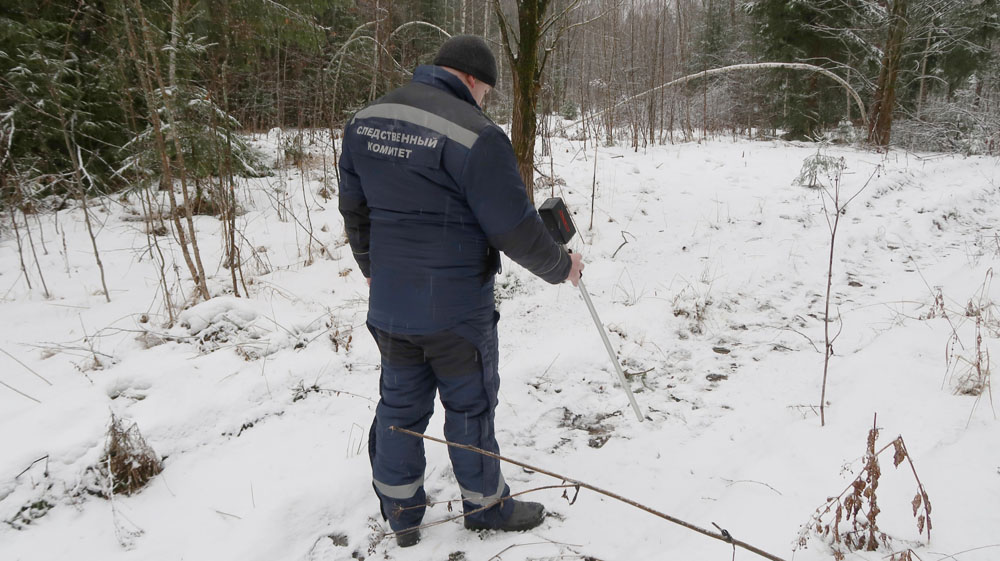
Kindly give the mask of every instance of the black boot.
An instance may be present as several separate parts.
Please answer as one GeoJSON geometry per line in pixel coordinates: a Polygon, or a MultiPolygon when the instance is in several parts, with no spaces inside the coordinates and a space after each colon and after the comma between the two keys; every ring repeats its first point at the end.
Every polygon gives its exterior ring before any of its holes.
{"type": "Polygon", "coordinates": [[[420,540],[420,533],[419,529],[413,529],[409,530],[404,530],[396,534],[397,545],[402,548],[410,547],[416,545],[420,540]]]}
{"type": "Polygon", "coordinates": [[[509,499],[514,504],[511,515],[497,527],[490,527],[477,522],[473,522],[469,518],[465,518],[464,523],[465,528],[471,530],[483,530],[494,529],[509,532],[516,532],[530,530],[540,525],[543,521],[545,517],[545,509],[541,503],[521,501],[509,499]]]}

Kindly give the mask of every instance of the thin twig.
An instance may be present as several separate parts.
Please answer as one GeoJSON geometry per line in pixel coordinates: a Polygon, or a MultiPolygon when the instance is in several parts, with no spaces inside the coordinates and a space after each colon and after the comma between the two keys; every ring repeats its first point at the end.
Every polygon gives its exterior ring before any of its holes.
{"type": "Polygon", "coordinates": [[[930,541],[930,534],[931,526],[929,518],[929,497],[916,471],[914,464],[903,439],[901,435],[894,440],[898,440],[913,474],[923,500],[925,504],[924,508],[927,513],[928,519],[926,524],[928,544],[930,541]]]}
{"type": "MultiPolygon", "coordinates": [[[[345,395],[362,399],[366,400],[372,403],[375,403],[375,400],[368,396],[363,395],[342,390],[317,387],[314,391],[321,392],[329,393],[335,395],[333,396],[345,395]]],[[[305,388],[307,391],[311,388],[305,388]]]]}
{"type": "Polygon", "coordinates": [[[947,559],[956,559],[957,561],[957,556],[967,553],[984,549],[1000,547],[1000,544],[994,544],[990,545],[982,546],[961,551],[953,554],[948,554],[936,561],[943,561],[947,559]]]}
{"type": "Polygon", "coordinates": [[[473,446],[458,444],[394,426],[390,426],[390,430],[399,432],[446,445],[450,447],[471,451],[481,455],[502,461],[552,477],[598,493],[630,505],[644,511],[704,535],[742,548],[772,561],[784,561],[783,559],[744,542],[734,539],[727,531],[716,533],[687,522],[617,494],[578,480],[571,478],[489,452],[473,446]]]}
{"type": "MultiPolygon", "coordinates": [[[[423,529],[443,524],[460,519],[464,518],[470,515],[485,511],[499,504],[508,499],[536,491],[551,488],[576,487],[576,485],[560,485],[530,489],[509,495],[479,508],[450,517],[438,520],[396,532],[390,532],[385,535],[392,535],[399,536],[414,532],[423,529]]],[[[418,505],[414,507],[401,507],[397,509],[399,512],[413,508],[420,508],[427,505],[418,505]]],[[[403,429],[397,429],[401,431],[410,432],[403,429]]],[[[396,427],[391,427],[391,430],[396,430],[396,427]]]]}
{"type": "Polygon", "coordinates": [[[19,364],[37,377],[44,381],[50,386],[54,385],[45,378],[29,367],[21,361],[2,348],[0,348],[0,352],[7,356],[19,364]]]}
{"type": "Polygon", "coordinates": [[[754,483],[765,486],[781,496],[783,495],[782,493],[769,484],[758,481],[752,480],[731,480],[723,478],[723,481],[726,481],[728,485],[726,486],[731,486],[737,483],[754,483]]]}
{"type": "Polygon", "coordinates": [[[617,254],[629,241],[625,234],[632,235],[631,233],[626,231],[622,231],[621,234],[624,241],[620,244],[611,257],[613,260],[617,254]]]}
{"type": "Polygon", "coordinates": [[[215,509],[215,512],[220,515],[224,517],[229,517],[234,518],[238,520],[242,520],[242,517],[222,511],[215,509]]]}
{"type": "MultiPolygon", "coordinates": [[[[579,487],[574,484],[559,484],[532,488],[494,501],[488,505],[461,515],[444,520],[435,522],[435,525],[441,523],[465,517],[472,513],[491,508],[491,507],[502,503],[509,498],[543,490],[560,489],[575,489],[579,487]]],[[[457,502],[461,503],[465,499],[457,498],[423,503],[415,506],[397,508],[398,511],[402,511],[418,509],[429,507],[441,504],[448,504],[457,502]]]]}
{"type": "Polygon", "coordinates": [[[37,399],[32,397],[2,381],[0,381],[0,385],[2,385],[23,396],[37,403],[41,404],[42,402],[37,399]]]}
{"type": "Polygon", "coordinates": [[[487,560],[488,561],[500,561],[502,554],[514,548],[538,545],[557,545],[569,547],[572,545],[569,544],[549,540],[545,541],[519,544],[513,544],[505,548],[487,560]]]}
{"type": "MultiPolygon", "coordinates": [[[[14,478],[16,480],[30,470],[37,463],[48,459],[50,455],[46,455],[40,458],[39,458],[34,461],[14,478]]],[[[47,468],[46,471],[47,473],[47,468]]]]}

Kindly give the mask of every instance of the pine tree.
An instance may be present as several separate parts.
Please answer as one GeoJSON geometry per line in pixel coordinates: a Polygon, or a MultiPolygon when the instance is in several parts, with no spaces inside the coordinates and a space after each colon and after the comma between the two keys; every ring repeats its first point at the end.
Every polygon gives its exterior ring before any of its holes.
{"type": "Polygon", "coordinates": [[[96,33],[106,30],[105,17],[93,7],[67,2],[54,2],[32,7],[38,11],[15,13],[0,20],[0,113],[7,115],[10,126],[9,151],[0,171],[6,178],[3,200],[8,200],[15,185],[32,199],[64,194],[76,188],[72,183],[72,171],[80,167],[85,171],[86,193],[107,192],[122,184],[117,173],[117,147],[125,142],[124,113],[116,95],[121,86],[107,45],[96,39],[96,33]],[[65,141],[65,133],[71,136],[69,147],[65,141]]]}

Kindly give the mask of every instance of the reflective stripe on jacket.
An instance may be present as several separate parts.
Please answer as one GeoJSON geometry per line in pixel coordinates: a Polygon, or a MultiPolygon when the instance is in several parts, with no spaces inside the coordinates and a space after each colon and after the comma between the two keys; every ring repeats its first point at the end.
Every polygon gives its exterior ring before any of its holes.
{"type": "Polygon", "coordinates": [[[368,318],[371,325],[392,333],[423,333],[439,331],[470,319],[490,317],[493,310],[493,278],[499,267],[497,249],[551,284],[564,281],[571,263],[566,252],[551,239],[525,193],[511,145],[505,133],[482,113],[467,87],[455,76],[437,66],[418,66],[411,83],[393,91],[356,113],[346,127],[340,164],[341,177],[339,206],[354,255],[364,275],[372,279],[368,318]]]}

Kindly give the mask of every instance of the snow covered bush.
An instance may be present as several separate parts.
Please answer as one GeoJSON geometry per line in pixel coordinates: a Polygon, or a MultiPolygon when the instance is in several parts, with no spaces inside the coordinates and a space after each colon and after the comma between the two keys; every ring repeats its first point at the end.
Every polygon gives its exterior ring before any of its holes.
{"type": "Polygon", "coordinates": [[[842,174],[846,165],[843,157],[835,157],[822,154],[822,145],[814,155],[805,158],[800,171],[793,183],[811,188],[815,188],[830,185],[842,174]]]}
{"type": "Polygon", "coordinates": [[[246,360],[255,360],[270,353],[268,342],[265,337],[268,333],[254,324],[259,316],[250,303],[236,298],[218,297],[184,311],[180,316],[180,324],[193,338],[193,343],[203,353],[207,354],[223,348],[233,348],[235,352],[246,360]]]}
{"type": "Polygon", "coordinates": [[[230,348],[236,355],[249,362],[263,358],[284,349],[301,349],[327,334],[335,352],[342,350],[349,351],[353,340],[353,327],[336,316],[332,315],[319,318],[304,318],[283,326],[261,311],[259,301],[229,296],[219,296],[187,309],[179,315],[179,325],[167,335],[165,339],[192,343],[203,355],[230,348]]]}
{"type": "Polygon", "coordinates": [[[987,155],[1000,153],[1000,112],[987,110],[988,104],[978,100],[973,90],[963,90],[956,93],[953,99],[941,99],[929,100],[918,118],[900,119],[893,126],[894,143],[911,150],[955,152],[967,155],[987,155]]]}
{"type": "Polygon", "coordinates": [[[155,452],[147,443],[134,423],[127,428],[122,420],[112,415],[104,453],[94,470],[99,479],[100,495],[109,498],[116,494],[130,495],[139,491],[154,477],[162,471],[162,462],[155,452]]]}

